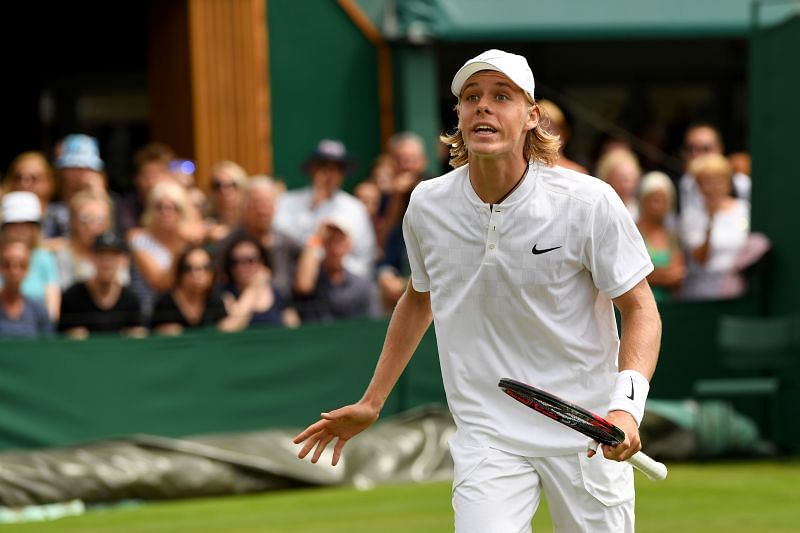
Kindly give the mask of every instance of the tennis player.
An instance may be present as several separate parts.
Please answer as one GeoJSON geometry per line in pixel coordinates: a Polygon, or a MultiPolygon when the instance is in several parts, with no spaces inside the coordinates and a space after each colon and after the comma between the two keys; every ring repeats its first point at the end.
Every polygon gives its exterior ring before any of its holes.
{"type": "Polygon", "coordinates": [[[456,532],[526,532],[544,493],[557,531],[625,532],[634,530],[634,493],[632,467],[624,461],[641,448],[638,430],[659,350],[661,323],[646,276],[653,268],[644,244],[621,200],[604,181],[557,166],[559,140],[542,129],[540,111],[534,100],[534,78],[525,57],[491,49],[466,62],[452,80],[451,89],[457,99],[458,129],[441,139],[450,145],[452,172],[423,182],[414,190],[404,221],[404,233],[412,270],[411,282],[395,309],[373,378],[360,402],[327,413],[295,438],[301,459],[315,449],[311,461],[316,462],[327,445],[335,440],[332,462],[337,464],[346,441],[372,424],[433,318],[444,384],[457,429],[450,443],[455,469],[452,495],[456,532]],[[497,386],[500,377],[510,377],[544,389],[607,417],[626,432],[626,441],[595,454],[582,435],[544,417],[532,415],[529,409],[506,396],[497,386]],[[622,336],[618,338],[613,305],[621,312],[622,336]]]}

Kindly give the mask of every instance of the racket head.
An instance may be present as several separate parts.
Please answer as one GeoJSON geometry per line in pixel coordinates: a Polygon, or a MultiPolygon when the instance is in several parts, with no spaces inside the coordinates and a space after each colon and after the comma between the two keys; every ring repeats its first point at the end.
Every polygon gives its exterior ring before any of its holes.
{"type": "Polygon", "coordinates": [[[537,412],[553,420],[569,427],[603,444],[614,446],[625,440],[625,432],[604,418],[588,410],[564,400],[552,394],[527,384],[508,378],[502,378],[498,385],[506,394],[537,412]]]}

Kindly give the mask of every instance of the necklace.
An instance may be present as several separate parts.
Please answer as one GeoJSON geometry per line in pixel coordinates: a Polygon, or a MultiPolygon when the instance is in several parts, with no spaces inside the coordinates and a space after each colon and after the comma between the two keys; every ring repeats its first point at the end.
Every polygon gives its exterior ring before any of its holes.
{"type": "Polygon", "coordinates": [[[530,167],[526,166],[522,174],[513,187],[507,192],[498,200],[494,204],[490,204],[490,209],[493,209],[493,206],[501,203],[517,189],[523,181],[530,167]]]}

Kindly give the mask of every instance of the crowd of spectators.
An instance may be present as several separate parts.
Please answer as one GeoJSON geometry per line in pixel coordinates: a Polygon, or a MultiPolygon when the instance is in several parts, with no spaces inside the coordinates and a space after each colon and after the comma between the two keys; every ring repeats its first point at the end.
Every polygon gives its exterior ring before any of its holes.
{"type": "MultiPolygon", "coordinates": [[[[235,161],[220,161],[212,166],[206,189],[200,189],[192,161],[178,158],[168,146],[152,142],[134,155],[133,191],[124,196],[110,190],[96,139],[79,133],[65,137],[50,158],[39,152],[25,152],[14,159],[3,178],[0,241],[0,337],[35,337],[59,333],[77,340],[99,333],[139,337],[151,334],[175,335],[192,328],[215,327],[225,332],[254,327],[296,327],[302,324],[388,315],[404,290],[410,273],[402,233],[402,219],[415,185],[431,176],[421,137],[407,131],[395,135],[351,194],[341,188],[357,167],[342,141],[323,139],[313,149],[302,167],[309,179],[307,186],[286,191],[283,183],[264,175],[249,176],[235,161]]],[[[682,154],[684,174],[672,177],[658,171],[644,172],[634,151],[619,141],[585,167],[562,154],[560,164],[575,171],[592,173],[613,187],[638,225],[656,269],[648,278],[658,300],[732,298],[747,290],[743,272],[766,252],[770,242],[750,232],[750,180],[746,154],[725,157],[720,131],[709,123],[696,123],[686,130],[682,154]]],[[[563,114],[553,102],[541,101],[546,127],[567,141],[571,132],[563,114]]]]}

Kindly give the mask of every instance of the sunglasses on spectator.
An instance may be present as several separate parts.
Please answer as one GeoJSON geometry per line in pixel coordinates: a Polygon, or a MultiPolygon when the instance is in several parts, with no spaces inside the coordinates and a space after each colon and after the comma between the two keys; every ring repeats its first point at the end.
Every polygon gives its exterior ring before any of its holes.
{"type": "Polygon", "coordinates": [[[78,216],[78,220],[80,223],[90,225],[88,224],[101,225],[107,223],[108,218],[103,216],[96,216],[88,214],[82,214],[78,216]]]}
{"type": "Polygon", "coordinates": [[[22,269],[27,269],[30,263],[26,262],[11,261],[3,260],[2,263],[2,267],[6,269],[14,268],[14,267],[22,269]]]}
{"type": "Polygon", "coordinates": [[[259,257],[254,255],[249,255],[247,256],[232,257],[231,260],[232,265],[236,266],[244,264],[249,265],[253,265],[259,262],[259,257]]]}
{"type": "Polygon", "coordinates": [[[713,151],[715,147],[711,144],[688,144],[683,146],[683,151],[687,153],[695,153],[704,154],[709,153],[713,151]]]}
{"type": "Polygon", "coordinates": [[[20,182],[30,181],[35,182],[44,179],[44,176],[40,174],[27,174],[15,173],[13,176],[14,179],[20,182]]]}
{"type": "Polygon", "coordinates": [[[167,202],[159,202],[155,204],[155,209],[159,211],[177,211],[178,209],[177,205],[167,202]]]}
{"type": "Polygon", "coordinates": [[[209,272],[213,269],[211,263],[193,264],[188,263],[181,266],[181,271],[185,273],[194,272],[209,272]]]}
{"type": "Polygon", "coordinates": [[[211,186],[213,190],[218,191],[225,189],[238,189],[239,186],[237,182],[233,181],[229,181],[213,180],[211,186]]]}

